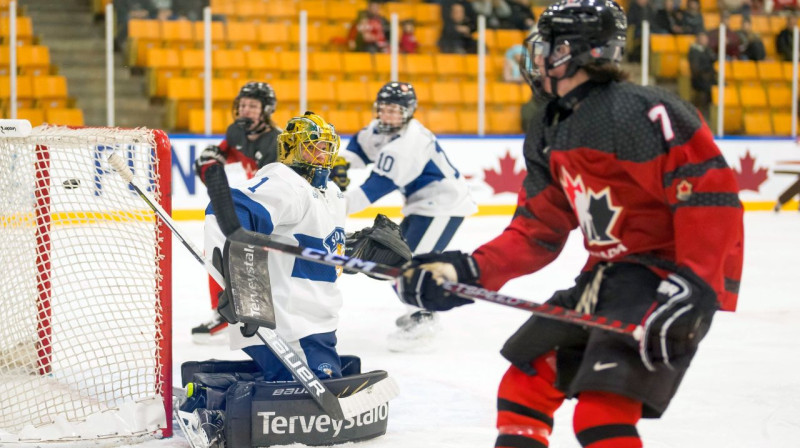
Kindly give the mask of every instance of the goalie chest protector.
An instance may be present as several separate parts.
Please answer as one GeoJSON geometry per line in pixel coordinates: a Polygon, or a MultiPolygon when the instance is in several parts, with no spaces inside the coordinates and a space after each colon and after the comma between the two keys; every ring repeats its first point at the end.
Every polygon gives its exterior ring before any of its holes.
{"type": "MultiPolygon", "coordinates": [[[[323,412],[311,398],[301,384],[294,382],[254,382],[240,381],[227,390],[225,429],[227,448],[269,447],[275,445],[289,445],[298,443],[311,446],[332,445],[369,439],[385,434],[388,422],[388,402],[350,419],[336,422],[323,412]]],[[[325,385],[337,396],[346,396],[348,391],[360,390],[366,385],[382,380],[388,376],[385,371],[374,371],[340,378],[324,380],[325,385]]]]}

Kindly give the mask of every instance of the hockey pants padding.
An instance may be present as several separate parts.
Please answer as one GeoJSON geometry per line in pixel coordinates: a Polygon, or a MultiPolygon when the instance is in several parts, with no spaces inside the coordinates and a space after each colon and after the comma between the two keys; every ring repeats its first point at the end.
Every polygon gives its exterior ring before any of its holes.
{"type": "Polygon", "coordinates": [[[642,403],[613,393],[594,391],[586,391],[578,394],[578,400],[573,417],[573,427],[576,435],[583,448],[639,448],[643,446],[635,426],[642,414],[642,403]]]}

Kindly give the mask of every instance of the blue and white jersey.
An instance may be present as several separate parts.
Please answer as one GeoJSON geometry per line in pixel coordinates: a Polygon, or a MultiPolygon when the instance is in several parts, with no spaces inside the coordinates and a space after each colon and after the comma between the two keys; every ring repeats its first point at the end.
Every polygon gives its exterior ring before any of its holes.
{"type": "MultiPolygon", "coordinates": [[[[232,194],[239,219],[243,228],[272,236],[276,241],[324,250],[330,253],[344,254],[346,207],[343,194],[335,184],[328,182],[326,191],[313,188],[306,180],[282,163],[272,163],[261,168],[253,178],[232,187],[232,194]]],[[[271,251],[268,256],[268,267],[276,321],[276,331],[290,343],[306,336],[337,330],[339,311],[342,305],[342,296],[336,282],[342,270],[271,251]]],[[[210,206],[206,209],[205,232],[205,253],[210,257],[214,248],[223,248],[225,241],[210,206]]],[[[232,350],[262,343],[258,338],[244,338],[236,325],[230,332],[232,350]]]]}
{"type": "Polygon", "coordinates": [[[372,171],[366,181],[359,188],[350,188],[346,192],[348,214],[360,211],[392,191],[398,190],[405,196],[405,204],[402,210],[403,215],[440,216],[467,216],[477,212],[477,206],[471,197],[463,177],[451,163],[437,141],[435,135],[414,118],[396,133],[390,135],[378,133],[376,127],[378,121],[374,120],[351,139],[345,151],[339,153],[356,169],[373,163],[372,171]]]}

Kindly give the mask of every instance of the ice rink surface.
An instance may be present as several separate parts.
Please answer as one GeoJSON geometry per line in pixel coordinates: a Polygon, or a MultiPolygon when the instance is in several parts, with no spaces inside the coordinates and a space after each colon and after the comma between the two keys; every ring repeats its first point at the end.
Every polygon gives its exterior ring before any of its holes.
{"type": "MultiPolygon", "coordinates": [[[[662,420],[642,420],[638,426],[645,447],[696,448],[720,447],[777,448],[800,447],[800,234],[800,214],[794,210],[780,213],[754,212],[745,213],[745,265],[737,313],[719,313],[677,395],[662,420]]],[[[494,447],[496,387],[509,364],[497,353],[505,340],[529,316],[524,312],[489,303],[479,303],[440,314],[441,334],[429,353],[390,353],[386,347],[386,336],[394,329],[394,320],[405,310],[387,283],[361,276],[344,275],[339,282],[346,298],[338,332],[340,353],[360,355],[364,371],[380,369],[388,371],[401,387],[401,395],[391,402],[387,435],[356,445],[379,448],[435,447],[440,448],[494,447]]],[[[224,359],[244,359],[243,353],[229,351],[227,346],[200,346],[192,343],[189,330],[210,315],[205,272],[176,239],[173,248],[173,346],[175,385],[179,385],[180,364],[187,360],[224,359]]],[[[556,290],[570,286],[586,257],[579,234],[574,234],[558,260],[541,272],[509,282],[501,291],[533,301],[544,301],[556,290]]],[[[498,235],[509,221],[509,217],[467,218],[450,247],[468,251],[498,235]]],[[[550,446],[562,448],[579,447],[572,430],[573,401],[567,401],[557,413],[550,446]]],[[[202,246],[202,222],[179,222],[179,226],[195,244],[202,246]]],[[[178,434],[175,438],[135,445],[146,448],[187,447],[187,442],[178,434]]],[[[371,220],[348,220],[348,232],[371,224],[371,220]]]]}

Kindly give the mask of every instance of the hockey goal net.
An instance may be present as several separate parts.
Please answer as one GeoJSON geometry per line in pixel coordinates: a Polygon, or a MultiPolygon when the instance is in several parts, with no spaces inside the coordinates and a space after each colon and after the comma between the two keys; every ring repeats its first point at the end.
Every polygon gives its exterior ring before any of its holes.
{"type": "Polygon", "coordinates": [[[146,187],[165,209],[170,210],[170,144],[164,132],[145,129],[39,127],[24,137],[0,137],[0,280],[0,312],[7,323],[0,326],[0,445],[91,444],[111,445],[135,442],[154,437],[171,436],[170,235],[147,206],[108,165],[107,159],[113,150],[127,161],[139,184],[146,187]]]}

